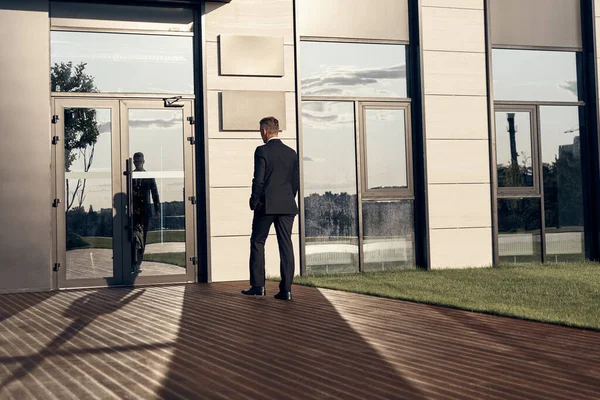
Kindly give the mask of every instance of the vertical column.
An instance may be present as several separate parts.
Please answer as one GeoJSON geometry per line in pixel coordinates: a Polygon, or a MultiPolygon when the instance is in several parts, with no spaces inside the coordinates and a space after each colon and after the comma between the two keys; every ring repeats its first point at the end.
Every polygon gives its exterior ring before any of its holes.
{"type": "Polygon", "coordinates": [[[51,185],[50,166],[51,154],[50,133],[49,30],[48,1],[28,1],[8,0],[1,3],[0,10],[0,141],[0,252],[2,258],[0,273],[0,292],[23,290],[49,290],[51,286],[52,251],[51,228],[51,185]]]}
{"type": "MultiPolygon", "coordinates": [[[[210,208],[209,212],[211,257],[209,281],[224,281],[245,280],[249,279],[249,243],[253,214],[248,205],[253,171],[253,157],[256,147],[263,144],[258,131],[258,124],[263,115],[258,110],[265,107],[264,102],[251,99],[275,100],[285,98],[285,128],[279,135],[285,144],[296,149],[295,86],[294,55],[293,0],[237,0],[227,4],[207,2],[205,18],[207,111],[208,109],[208,159],[210,208]],[[283,74],[279,76],[260,72],[263,66],[277,64],[273,57],[279,57],[280,51],[270,52],[257,43],[271,43],[283,38],[283,74]],[[221,41],[226,34],[230,43],[242,41],[248,44],[243,50],[224,54],[221,41]],[[236,92],[234,96],[226,96],[237,100],[223,102],[223,92],[236,92]],[[248,63],[255,56],[263,61],[248,63]],[[274,93],[272,98],[268,96],[268,92],[274,93]],[[232,124],[241,128],[231,128],[232,124]]],[[[279,277],[279,257],[274,228],[272,228],[266,247],[267,275],[279,277]]],[[[298,222],[297,217],[292,236],[296,261],[296,273],[299,274],[298,222]]]]}
{"type": "Polygon", "coordinates": [[[432,269],[491,266],[492,262],[492,239],[488,134],[485,45],[484,0],[422,0],[422,28],[423,70],[425,105],[424,114],[427,158],[429,231],[430,239],[430,264],[432,269]]]}

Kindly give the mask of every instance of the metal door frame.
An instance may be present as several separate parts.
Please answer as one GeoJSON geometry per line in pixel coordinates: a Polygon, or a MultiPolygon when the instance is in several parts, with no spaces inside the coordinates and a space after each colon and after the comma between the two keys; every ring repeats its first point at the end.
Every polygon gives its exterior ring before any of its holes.
{"type": "Polygon", "coordinates": [[[126,96],[117,96],[110,98],[100,98],[88,96],[62,96],[52,97],[52,114],[59,117],[52,123],[52,187],[53,197],[58,200],[52,214],[53,230],[53,286],[57,289],[122,286],[184,282],[195,282],[197,278],[197,270],[195,186],[195,155],[193,122],[194,105],[192,99],[177,100],[183,115],[184,187],[186,192],[185,217],[186,234],[185,238],[186,248],[186,270],[185,274],[145,276],[140,275],[133,279],[125,265],[131,262],[131,257],[126,250],[127,236],[125,230],[127,221],[124,213],[125,207],[123,196],[116,196],[127,192],[126,188],[127,182],[123,174],[128,153],[129,136],[128,131],[128,109],[168,109],[163,98],[143,96],[131,99],[126,96]],[[103,278],[66,279],[66,220],[64,195],[65,191],[65,169],[59,161],[64,159],[64,108],[94,108],[111,110],[111,158],[112,162],[111,175],[112,181],[113,223],[113,277],[103,278]]]}

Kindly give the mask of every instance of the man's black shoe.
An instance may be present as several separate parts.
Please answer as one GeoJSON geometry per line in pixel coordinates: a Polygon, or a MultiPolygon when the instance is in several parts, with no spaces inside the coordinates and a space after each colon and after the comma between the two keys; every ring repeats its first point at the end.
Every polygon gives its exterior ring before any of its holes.
{"type": "Polygon", "coordinates": [[[264,296],[266,295],[266,291],[264,287],[254,287],[254,286],[247,290],[242,290],[242,294],[250,296],[264,296]]]}
{"type": "Polygon", "coordinates": [[[291,301],[292,299],[292,293],[290,292],[283,292],[281,291],[274,295],[274,297],[275,299],[291,301]]]}

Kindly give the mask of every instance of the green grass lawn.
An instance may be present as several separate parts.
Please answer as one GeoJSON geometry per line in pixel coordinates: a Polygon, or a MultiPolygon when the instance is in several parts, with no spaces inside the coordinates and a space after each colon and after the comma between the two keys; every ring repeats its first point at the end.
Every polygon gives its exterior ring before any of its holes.
{"type": "MultiPolygon", "coordinates": [[[[82,240],[88,243],[88,245],[75,247],[70,249],[79,248],[97,248],[112,249],[112,237],[81,237],[82,240]]],[[[163,242],[185,242],[185,231],[163,231],[163,242]]],[[[147,233],[147,244],[161,243],[161,231],[152,231],[147,233]]]]}
{"type": "Polygon", "coordinates": [[[144,254],[143,261],[149,261],[163,263],[167,264],[180,266],[185,268],[186,262],[185,253],[151,253],[147,254],[144,254]]]}
{"type": "Polygon", "coordinates": [[[600,264],[585,262],[552,264],[507,265],[494,268],[458,270],[441,270],[433,271],[411,270],[343,275],[313,276],[296,277],[294,282],[299,284],[438,305],[449,306],[461,309],[522,318],[600,330],[600,264]]]}

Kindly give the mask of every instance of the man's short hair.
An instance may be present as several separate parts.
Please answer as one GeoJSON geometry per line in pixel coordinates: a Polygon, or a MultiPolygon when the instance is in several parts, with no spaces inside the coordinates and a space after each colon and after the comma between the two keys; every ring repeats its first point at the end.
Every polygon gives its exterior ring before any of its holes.
{"type": "Polygon", "coordinates": [[[269,134],[278,134],[279,132],[279,121],[274,117],[264,117],[260,122],[260,127],[261,133],[264,129],[269,134]]]}
{"type": "Polygon", "coordinates": [[[144,154],[141,152],[137,152],[132,156],[135,158],[144,158],[144,154]]]}

